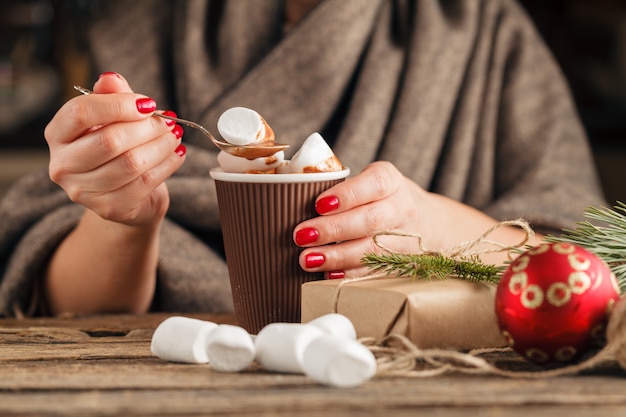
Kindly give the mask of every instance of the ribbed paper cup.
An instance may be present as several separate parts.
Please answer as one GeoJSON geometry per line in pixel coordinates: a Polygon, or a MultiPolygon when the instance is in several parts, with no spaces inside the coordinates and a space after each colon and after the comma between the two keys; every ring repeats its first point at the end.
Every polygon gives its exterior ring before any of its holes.
{"type": "Polygon", "coordinates": [[[245,174],[227,173],[219,168],[211,169],[210,175],[215,181],[226,256],[233,296],[236,319],[241,326],[254,335],[267,324],[275,322],[300,322],[301,286],[305,282],[322,279],[322,274],[305,272],[299,265],[298,259],[301,249],[292,241],[293,230],[297,224],[316,215],[314,204],[316,198],[320,193],[344,180],[350,174],[348,169],[338,172],[295,174],[245,174]]]}

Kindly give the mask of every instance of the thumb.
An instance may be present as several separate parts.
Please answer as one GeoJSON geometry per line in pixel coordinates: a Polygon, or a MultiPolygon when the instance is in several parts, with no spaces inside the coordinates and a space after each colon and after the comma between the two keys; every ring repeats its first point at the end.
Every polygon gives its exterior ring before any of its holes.
{"type": "Polygon", "coordinates": [[[115,72],[105,72],[99,76],[99,78],[94,85],[94,92],[101,94],[118,93],[126,92],[127,93],[131,93],[133,92],[125,78],[121,75],[115,72]]]}

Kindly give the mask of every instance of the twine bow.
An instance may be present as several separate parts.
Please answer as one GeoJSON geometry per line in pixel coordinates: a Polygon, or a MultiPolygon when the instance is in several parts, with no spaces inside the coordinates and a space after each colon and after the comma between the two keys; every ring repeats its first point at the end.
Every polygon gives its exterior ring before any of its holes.
{"type": "MultiPolygon", "coordinates": [[[[510,252],[515,249],[523,248],[534,236],[534,232],[526,220],[520,219],[504,221],[498,223],[473,240],[465,241],[446,250],[438,251],[433,251],[426,248],[423,242],[423,237],[419,234],[400,231],[383,231],[375,233],[372,238],[377,247],[388,253],[395,254],[400,253],[388,247],[380,241],[380,237],[385,236],[396,236],[417,238],[419,252],[426,254],[439,254],[454,260],[458,260],[483,254],[501,252],[507,252],[509,258],[511,258],[510,252]],[[493,232],[502,227],[508,226],[516,226],[522,228],[525,234],[522,240],[518,243],[514,245],[506,245],[488,238],[493,232]]],[[[339,282],[335,291],[333,303],[333,312],[337,313],[339,299],[342,287],[351,283],[375,279],[389,276],[389,273],[372,273],[361,277],[349,278],[344,279],[339,282]]]]}
{"type": "Polygon", "coordinates": [[[417,238],[420,252],[432,254],[440,254],[449,258],[455,259],[459,259],[476,256],[483,254],[501,252],[506,252],[510,255],[510,251],[516,249],[524,247],[534,236],[534,232],[527,221],[520,219],[504,221],[498,223],[486,231],[476,239],[465,241],[450,248],[438,251],[433,251],[426,248],[423,242],[423,238],[420,234],[397,231],[385,231],[379,232],[373,235],[373,239],[376,246],[385,251],[391,253],[398,253],[380,242],[380,236],[391,236],[410,237],[417,238]],[[493,232],[500,228],[510,226],[516,226],[522,228],[525,233],[523,239],[518,243],[514,245],[506,245],[488,238],[493,232]],[[487,246],[482,249],[478,249],[482,246],[487,246]]]}

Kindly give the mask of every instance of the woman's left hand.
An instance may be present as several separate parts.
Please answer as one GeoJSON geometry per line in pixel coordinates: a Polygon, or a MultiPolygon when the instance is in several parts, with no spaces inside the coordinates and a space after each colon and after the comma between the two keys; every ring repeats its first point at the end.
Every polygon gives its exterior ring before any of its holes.
{"type": "MultiPolygon", "coordinates": [[[[377,232],[394,230],[410,233],[419,233],[425,246],[430,250],[440,251],[456,245],[464,241],[476,238],[498,223],[496,220],[473,208],[446,197],[427,191],[400,173],[391,163],[380,161],[371,164],[359,174],[320,194],[316,200],[316,209],[320,216],[309,219],[301,223],[294,228],[293,239],[297,245],[305,248],[299,257],[300,267],[309,272],[325,272],[326,279],[364,276],[369,271],[361,262],[362,257],[369,252],[381,253],[381,249],[375,245],[372,235],[377,232]]],[[[400,252],[415,253],[420,252],[416,238],[384,236],[384,244],[400,252]]],[[[493,232],[489,238],[505,244],[514,245],[522,241],[524,232],[514,227],[502,227],[493,232]]],[[[500,263],[506,259],[506,254],[500,253],[484,258],[493,263],[500,263]]]]}

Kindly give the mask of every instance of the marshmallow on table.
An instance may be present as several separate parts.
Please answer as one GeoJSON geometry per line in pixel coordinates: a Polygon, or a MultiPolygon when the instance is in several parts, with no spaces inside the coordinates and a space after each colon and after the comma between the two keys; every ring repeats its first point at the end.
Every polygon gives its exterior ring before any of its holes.
{"type": "Polygon", "coordinates": [[[325,140],[320,134],[316,132],[310,135],[304,142],[299,150],[294,154],[289,163],[279,169],[279,173],[298,173],[327,172],[340,171],[344,168],[341,163],[325,140]]]}
{"type": "Polygon", "coordinates": [[[354,327],[348,318],[342,315],[332,313],[317,318],[306,324],[294,323],[273,323],[263,327],[255,339],[242,327],[225,324],[219,325],[215,323],[186,317],[174,316],[163,321],[154,332],[151,344],[151,351],[160,358],[170,361],[188,363],[210,363],[215,370],[226,372],[237,372],[246,368],[256,359],[261,366],[268,371],[305,374],[317,382],[338,387],[354,387],[372,378],[376,372],[376,361],[374,355],[363,345],[357,341],[354,327]]]}
{"type": "Polygon", "coordinates": [[[288,373],[303,373],[302,364],[304,352],[307,346],[315,339],[325,334],[319,328],[307,324],[291,323],[271,323],[262,328],[255,339],[256,357],[257,362],[265,369],[269,371],[288,373]]]}
{"type": "Polygon", "coordinates": [[[219,118],[217,124],[218,130],[223,138],[228,142],[237,145],[245,145],[266,140],[273,140],[273,134],[263,118],[255,111],[251,109],[243,107],[234,107],[225,111],[219,118]]]}
{"type": "Polygon", "coordinates": [[[343,315],[338,313],[329,313],[316,318],[306,323],[316,327],[326,334],[339,337],[346,338],[352,340],[356,340],[356,331],[350,319],[343,315]]]}
{"type": "Polygon", "coordinates": [[[172,316],[163,321],[156,329],[152,337],[151,344],[151,349],[152,353],[164,360],[175,362],[190,363],[208,363],[209,360],[206,349],[206,341],[208,334],[219,326],[215,323],[186,317],[176,316],[172,316]]]}
{"type": "Polygon", "coordinates": [[[338,387],[353,387],[361,384],[372,378],[376,372],[376,360],[372,352],[366,347],[355,340],[325,334],[311,341],[304,351],[302,363],[303,373],[317,382],[338,387]]]}
{"type": "Polygon", "coordinates": [[[218,154],[217,159],[220,166],[225,172],[236,173],[262,173],[271,171],[284,162],[284,151],[280,151],[273,155],[268,157],[263,157],[250,160],[246,158],[235,156],[221,150],[218,154]]]}
{"type": "Polygon", "coordinates": [[[226,324],[222,324],[210,332],[206,340],[206,351],[211,367],[219,371],[228,372],[238,372],[248,367],[253,361],[255,357],[255,347],[251,336],[246,330],[241,327],[226,324]]]}

